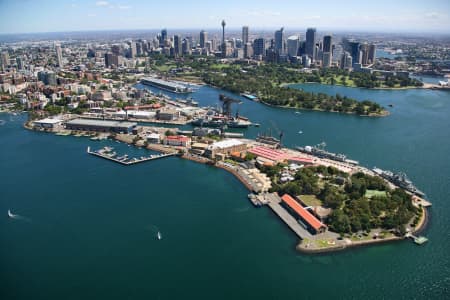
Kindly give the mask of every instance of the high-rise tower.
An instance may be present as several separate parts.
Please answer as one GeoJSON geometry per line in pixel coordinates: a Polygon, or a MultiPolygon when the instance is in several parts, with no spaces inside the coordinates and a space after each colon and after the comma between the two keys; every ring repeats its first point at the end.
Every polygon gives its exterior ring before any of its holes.
{"type": "Polygon", "coordinates": [[[243,26],[242,29],[242,44],[244,45],[249,42],[249,27],[247,26],[243,26]]]}
{"type": "Polygon", "coordinates": [[[316,29],[314,28],[308,28],[306,32],[306,40],[305,51],[308,56],[311,57],[311,60],[314,60],[316,55],[316,48],[315,50],[316,42],[316,29]]]}
{"type": "Polygon", "coordinates": [[[221,44],[222,57],[226,57],[226,51],[225,34],[225,27],[226,25],[225,20],[222,20],[221,24],[222,28],[222,46],[221,44]]]}
{"type": "Polygon", "coordinates": [[[200,48],[205,48],[205,47],[207,40],[207,32],[203,30],[200,33],[200,48]]]}

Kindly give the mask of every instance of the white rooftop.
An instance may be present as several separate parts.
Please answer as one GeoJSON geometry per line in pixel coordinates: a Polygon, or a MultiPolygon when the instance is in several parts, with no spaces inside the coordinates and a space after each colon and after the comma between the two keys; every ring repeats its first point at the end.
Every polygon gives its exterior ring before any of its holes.
{"type": "Polygon", "coordinates": [[[45,118],[40,120],[34,121],[34,123],[49,124],[54,124],[61,123],[62,121],[61,119],[53,118],[45,118]]]}
{"type": "Polygon", "coordinates": [[[236,139],[226,139],[228,140],[224,140],[217,142],[213,143],[210,147],[210,149],[216,149],[218,148],[221,149],[236,146],[242,145],[244,143],[236,139]]]}

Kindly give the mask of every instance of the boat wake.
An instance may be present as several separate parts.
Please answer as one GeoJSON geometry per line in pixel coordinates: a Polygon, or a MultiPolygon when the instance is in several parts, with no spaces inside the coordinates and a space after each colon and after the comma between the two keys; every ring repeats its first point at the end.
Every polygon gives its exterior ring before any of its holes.
{"type": "Polygon", "coordinates": [[[10,209],[9,211],[8,209],[8,217],[12,219],[19,220],[27,222],[31,222],[31,219],[24,216],[23,216],[16,214],[11,213],[10,209]]]}
{"type": "Polygon", "coordinates": [[[243,213],[249,210],[249,209],[248,205],[247,207],[239,208],[235,209],[235,212],[238,213],[243,213]]]}

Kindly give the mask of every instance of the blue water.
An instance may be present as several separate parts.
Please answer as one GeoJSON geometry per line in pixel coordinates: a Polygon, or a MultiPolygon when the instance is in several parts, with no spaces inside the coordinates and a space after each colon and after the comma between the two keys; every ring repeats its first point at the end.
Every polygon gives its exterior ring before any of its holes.
{"type": "MultiPolygon", "coordinates": [[[[27,131],[21,127],[27,116],[0,115],[7,123],[0,127],[0,267],[0,292],[3,299],[235,299],[249,298],[270,299],[328,298],[385,299],[443,299],[449,297],[450,275],[449,203],[450,187],[450,94],[442,91],[420,90],[386,91],[315,85],[300,86],[310,91],[342,94],[359,99],[372,99],[384,105],[393,104],[390,117],[372,118],[330,113],[271,108],[232,94],[244,102],[238,106],[240,113],[261,124],[261,128],[251,128],[242,132],[251,137],[262,131],[284,131],[283,143],[288,146],[316,144],[325,140],[330,151],[343,152],[365,165],[405,171],[418,187],[426,192],[432,204],[430,224],[424,233],[431,241],[420,247],[406,241],[317,256],[304,255],[295,251],[296,238],[268,208],[255,209],[246,198],[247,191],[233,176],[222,170],[173,157],[127,167],[91,156],[85,153],[87,145],[95,148],[110,144],[120,151],[130,151],[139,156],[146,151],[109,141],[93,142],[86,138],[65,137],[27,131]],[[30,222],[7,218],[7,209],[28,218],[30,222]],[[158,241],[155,234],[162,231],[163,239],[158,241]]],[[[209,87],[203,87],[191,96],[202,105],[216,105],[220,91],[209,87]]]]}

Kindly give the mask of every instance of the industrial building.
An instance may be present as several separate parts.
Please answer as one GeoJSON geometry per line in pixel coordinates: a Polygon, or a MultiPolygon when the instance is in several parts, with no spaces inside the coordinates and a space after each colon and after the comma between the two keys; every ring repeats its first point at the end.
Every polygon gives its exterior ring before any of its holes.
{"type": "Polygon", "coordinates": [[[236,152],[245,151],[247,148],[247,144],[235,139],[226,139],[209,145],[205,152],[205,155],[211,158],[214,158],[219,155],[223,158],[225,156],[229,156],[232,152],[236,152]]]}
{"type": "Polygon", "coordinates": [[[327,228],[325,224],[324,224],[306,209],[301,205],[293,198],[289,194],[284,194],[281,198],[283,203],[288,209],[290,211],[294,214],[300,217],[300,221],[310,230],[316,233],[320,233],[326,231],[327,228]]]}
{"type": "Polygon", "coordinates": [[[136,126],[137,126],[137,122],[127,122],[111,121],[103,120],[81,119],[76,119],[69,121],[65,124],[67,129],[71,130],[88,131],[108,132],[121,133],[131,133],[136,126]]]}
{"type": "Polygon", "coordinates": [[[54,129],[60,127],[61,127],[62,121],[61,119],[50,118],[46,118],[44,119],[33,121],[33,128],[38,129],[54,129]]]}
{"type": "Polygon", "coordinates": [[[191,142],[191,138],[183,135],[178,135],[174,136],[166,136],[164,140],[164,144],[166,145],[175,146],[190,147],[191,142]]]}

